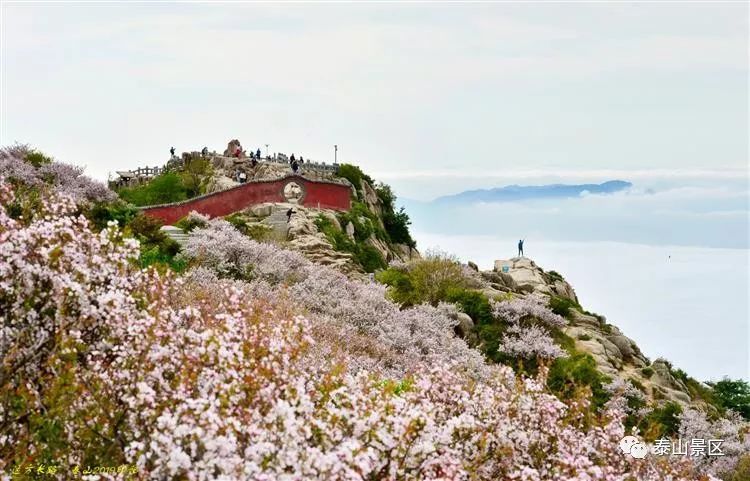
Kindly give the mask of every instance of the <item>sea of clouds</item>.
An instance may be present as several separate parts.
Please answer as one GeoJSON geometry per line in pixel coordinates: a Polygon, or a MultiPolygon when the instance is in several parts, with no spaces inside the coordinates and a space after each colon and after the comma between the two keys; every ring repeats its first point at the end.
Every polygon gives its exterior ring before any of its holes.
{"type": "MultiPolygon", "coordinates": [[[[573,284],[585,309],[601,313],[636,341],[648,357],[655,358],[661,355],[700,380],[718,379],[725,375],[750,379],[750,318],[748,273],[750,269],[748,217],[748,185],[746,177],[697,176],[693,178],[663,178],[637,179],[631,189],[608,195],[583,194],[572,198],[437,206],[426,201],[403,200],[413,221],[412,227],[420,250],[435,247],[457,254],[463,261],[472,260],[485,269],[491,268],[494,260],[515,256],[517,240],[524,237],[526,254],[545,269],[558,271],[573,284]]],[[[413,182],[407,185],[394,181],[397,192],[417,191],[413,182]]]]}

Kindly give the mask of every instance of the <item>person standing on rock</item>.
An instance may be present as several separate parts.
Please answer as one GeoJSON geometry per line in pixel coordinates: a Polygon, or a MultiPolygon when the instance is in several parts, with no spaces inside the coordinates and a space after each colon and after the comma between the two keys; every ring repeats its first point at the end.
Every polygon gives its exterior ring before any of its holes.
{"type": "Polygon", "coordinates": [[[299,165],[297,161],[295,160],[293,160],[291,164],[291,168],[292,168],[294,174],[297,174],[299,169],[299,165]]]}
{"type": "Polygon", "coordinates": [[[170,153],[172,158],[175,157],[175,148],[173,147],[170,148],[170,153]]]}
{"type": "Polygon", "coordinates": [[[287,217],[288,218],[287,223],[289,223],[291,219],[291,216],[295,213],[297,213],[291,208],[290,207],[286,213],[287,217]]]}
{"type": "Polygon", "coordinates": [[[259,147],[256,151],[256,159],[260,160],[261,158],[261,150],[259,147]]]}
{"type": "Polygon", "coordinates": [[[524,256],[523,249],[524,240],[523,239],[518,241],[518,255],[519,257],[523,257],[524,256]]]}

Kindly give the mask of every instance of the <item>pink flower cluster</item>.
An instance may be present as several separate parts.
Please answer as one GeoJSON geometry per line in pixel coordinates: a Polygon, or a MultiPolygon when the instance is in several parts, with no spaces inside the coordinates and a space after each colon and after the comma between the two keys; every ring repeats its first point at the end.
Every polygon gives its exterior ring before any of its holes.
{"type": "MultiPolygon", "coordinates": [[[[349,280],[264,246],[225,247],[230,259],[221,259],[193,244],[190,251],[221,271],[251,272],[251,281],[221,280],[204,268],[183,279],[138,269],[131,259],[139,253],[136,243],[122,239],[115,225],[94,234],[84,218],[72,216],[71,201],[50,199],[34,219],[11,220],[4,209],[12,193],[0,183],[0,313],[3,329],[0,350],[0,470],[7,473],[17,465],[50,458],[65,464],[124,462],[138,466],[137,479],[236,480],[574,480],[601,481],[707,479],[695,474],[691,464],[634,459],[619,452],[625,413],[615,405],[594,422],[581,414],[588,402],[583,398],[566,405],[546,391],[543,368],[539,378],[519,378],[506,366],[485,366],[482,378],[471,377],[449,360],[453,344],[445,344],[447,306],[400,311],[378,301],[383,289],[349,280]],[[344,324],[377,340],[373,349],[389,335],[417,339],[414,349],[402,338],[390,344],[392,359],[409,370],[397,378],[351,366],[357,341],[316,335],[316,328],[344,324]],[[324,343],[339,356],[320,356],[316,346],[324,343]],[[253,269],[229,267],[247,259],[253,269]],[[355,346],[336,352],[338,344],[351,342],[355,346]]],[[[214,234],[203,232],[206,249],[230,238],[223,225],[214,234]]]]}
{"type": "Polygon", "coordinates": [[[58,193],[71,197],[78,202],[90,201],[94,202],[115,200],[116,196],[107,186],[84,175],[81,167],[56,161],[36,167],[24,159],[30,150],[27,146],[17,145],[12,147],[0,148],[0,173],[8,180],[35,187],[50,186],[58,193]]]}
{"type": "Polygon", "coordinates": [[[567,320],[551,311],[546,305],[546,300],[540,295],[533,294],[522,297],[514,297],[508,300],[500,301],[491,301],[492,313],[496,319],[510,324],[499,344],[498,350],[509,355],[528,359],[532,358],[553,359],[566,356],[565,351],[555,344],[547,328],[561,328],[567,325],[567,320]]]}

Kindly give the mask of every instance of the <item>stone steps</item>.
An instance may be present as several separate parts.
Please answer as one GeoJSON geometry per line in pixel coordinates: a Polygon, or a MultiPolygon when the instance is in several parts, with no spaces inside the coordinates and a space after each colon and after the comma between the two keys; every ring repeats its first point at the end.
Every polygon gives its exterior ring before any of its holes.
{"type": "Polygon", "coordinates": [[[165,233],[168,237],[176,241],[180,246],[184,246],[187,242],[188,238],[188,234],[181,229],[175,226],[161,226],[161,231],[165,233]]]}
{"type": "Polygon", "coordinates": [[[268,225],[274,229],[274,231],[283,236],[286,237],[288,236],[289,226],[288,220],[286,214],[286,209],[280,209],[278,210],[274,210],[269,216],[262,220],[262,223],[268,225]]]}

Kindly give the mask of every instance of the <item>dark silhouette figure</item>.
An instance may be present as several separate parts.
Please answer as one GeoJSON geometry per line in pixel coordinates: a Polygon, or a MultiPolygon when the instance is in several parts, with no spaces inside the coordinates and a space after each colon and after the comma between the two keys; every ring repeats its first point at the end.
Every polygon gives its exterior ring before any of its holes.
{"type": "Polygon", "coordinates": [[[286,212],[287,218],[288,218],[287,223],[289,223],[291,219],[291,216],[295,213],[296,213],[292,208],[288,208],[290,209],[286,212]]]}
{"type": "Polygon", "coordinates": [[[299,169],[299,165],[297,161],[295,160],[293,160],[291,164],[291,167],[295,175],[296,174],[297,174],[299,169]]]}
{"type": "Polygon", "coordinates": [[[256,152],[256,157],[257,159],[261,159],[261,151],[259,147],[256,152]]]}
{"type": "Polygon", "coordinates": [[[296,155],[292,154],[289,160],[290,161],[290,165],[294,163],[295,161],[295,156],[296,155]]]}
{"type": "Polygon", "coordinates": [[[304,162],[302,155],[301,157],[300,155],[299,164],[305,163],[304,162]]]}
{"type": "Polygon", "coordinates": [[[173,158],[175,155],[175,151],[176,151],[174,147],[171,147],[170,149],[170,153],[173,158]]]}
{"type": "Polygon", "coordinates": [[[253,168],[257,166],[258,162],[259,161],[255,158],[251,158],[251,165],[253,168]]]}
{"type": "Polygon", "coordinates": [[[524,255],[523,250],[524,240],[519,240],[518,245],[518,255],[519,257],[523,257],[524,255]]]}
{"type": "Polygon", "coordinates": [[[205,145],[201,152],[204,158],[208,156],[208,149],[205,145]]]}

